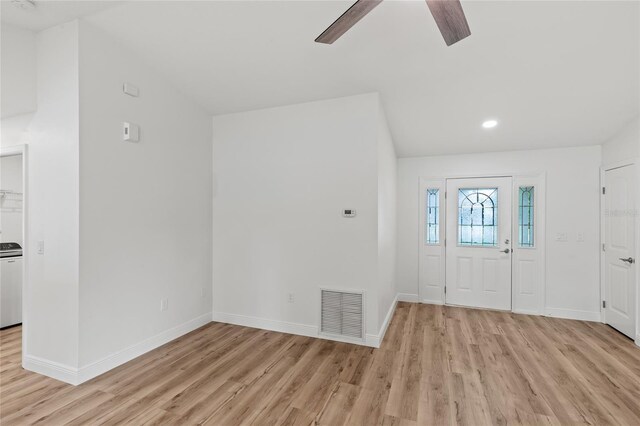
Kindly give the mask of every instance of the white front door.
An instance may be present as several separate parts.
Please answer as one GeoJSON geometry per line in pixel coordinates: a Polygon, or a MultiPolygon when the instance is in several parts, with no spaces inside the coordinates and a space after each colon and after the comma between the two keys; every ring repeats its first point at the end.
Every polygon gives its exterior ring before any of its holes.
{"type": "Polygon", "coordinates": [[[504,310],[511,310],[511,213],[512,177],[492,178],[448,179],[446,197],[446,278],[445,299],[448,304],[504,310]]]}
{"type": "Polygon", "coordinates": [[[635,219],[636,214],[635,205],[635,166],[627,166],[605,171],[604,220],[604,236],[605,264],[604,268],[605,294],[605,322],[630,337],[635,339],[635,298],[636,286],[635,219]]]}

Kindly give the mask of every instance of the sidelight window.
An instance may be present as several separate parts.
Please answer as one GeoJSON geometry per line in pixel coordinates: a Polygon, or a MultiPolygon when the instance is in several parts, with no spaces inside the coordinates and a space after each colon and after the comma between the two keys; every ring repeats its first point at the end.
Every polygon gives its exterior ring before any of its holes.
{"type": "Polygon", "coordinates": [[[529,248],[534,247],[534,187],[532,186],[519,187],[518,202],[518,216],[519,238],[519,246],[522,247],[529,248]]]}
{"type": "Polygon", "coordinates": [[[439,213],[440,209],[439,202],[439,189],[426,189],[426,213],[425,244],[439,244],[439,213]]]}

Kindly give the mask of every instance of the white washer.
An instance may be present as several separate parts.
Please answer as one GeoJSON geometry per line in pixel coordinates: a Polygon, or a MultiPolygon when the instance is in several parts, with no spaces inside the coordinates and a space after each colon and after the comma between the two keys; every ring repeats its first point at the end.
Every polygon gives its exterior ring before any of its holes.
{"type": "Polygon", "coordinates": [[[22,323],[22,256],[18,257],[0,258],[0,328],[2,328],[22,323]]]}

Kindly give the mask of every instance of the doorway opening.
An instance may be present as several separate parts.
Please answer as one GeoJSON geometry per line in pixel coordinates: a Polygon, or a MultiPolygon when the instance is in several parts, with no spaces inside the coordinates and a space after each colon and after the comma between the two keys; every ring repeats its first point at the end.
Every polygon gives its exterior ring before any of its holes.
{"type": "Polygon", "coordinates": [[[19,354],[25,354],[25,345],[24,330],[27,322],[25,313],[25,287],[27,251],[26,246],[26,148],[23,144],[19,146],[2,147],[0,151],[0,301],[0,331],[4,342],[9,341],[16,345],[16,362],[21,362],[19,354]],[[22,347],[21,351],[17,350],[22,347]]]}

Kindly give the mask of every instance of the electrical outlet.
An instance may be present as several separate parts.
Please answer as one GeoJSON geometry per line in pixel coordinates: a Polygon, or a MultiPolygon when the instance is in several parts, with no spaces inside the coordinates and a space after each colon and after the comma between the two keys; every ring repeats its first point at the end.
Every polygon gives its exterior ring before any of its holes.
{"type": "Polygon", "coordinates": [[[168,309],[168,299],[164,298],[166,299],[161,299],[160,308],[161,311],[167,311],[168,309]]]}
{"type": "Polygon", "coordinates": [[[584,242],[585,240],[584,233],[580,232],[578,232],[576,236],[576,241],[579,242],[584,242]]]}
{"type": "Polygon", "coordinates": [[[294,293],[288,293],[288,303],[294,303],[295,301],[295,297],[294,293]]]}

